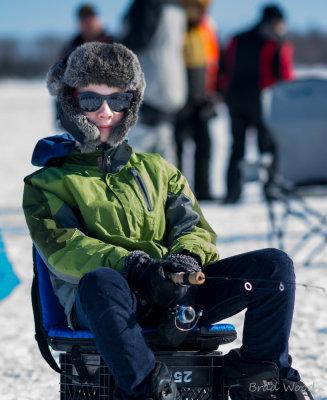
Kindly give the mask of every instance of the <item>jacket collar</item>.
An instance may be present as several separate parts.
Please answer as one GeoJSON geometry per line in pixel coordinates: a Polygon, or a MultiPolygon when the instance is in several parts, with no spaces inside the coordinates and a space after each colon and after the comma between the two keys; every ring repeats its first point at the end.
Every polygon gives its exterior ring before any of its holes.
{"type": "Polygon", "coordinates": [[[118,173],[129,161],[132,151],[131,147],[125,141],[117,147],[113,148],[105,148],[99,147],[94,152],[88,153],[81,153],[80,149],[76,143],[75,139],[70,134],[65,134],[61,135],[56,135],[39,140],[34,150],[32,157],[32,164],[41,167],[53,165],[58,165],[64,162],[88,166],[98,166],[100,170],[114,174],[118,173]]]}
{"type": "Polygon", "coordinates": [[[122,144],[114,148],[102,149],[101,157],[98,158],[98,163],[99,169],[109,173],[115,174],[119,172],[128,162],[132,153],[132,149],[125,140],[122,144]]]}
{"type": "Polygon", "coordinates": [[[65,157],[63,161],[64,162],[80,165],[91,166],[97,166],[99,170],[103,171],[107,173],[115,174],[121,171],[125,166],[128,162],[131,156],[132,152],[132,148],[124,141],[122,144],[114,148],[97,148],[94,152],[88,153],[81,153],[80,148],[76,148],[65,157]]]}

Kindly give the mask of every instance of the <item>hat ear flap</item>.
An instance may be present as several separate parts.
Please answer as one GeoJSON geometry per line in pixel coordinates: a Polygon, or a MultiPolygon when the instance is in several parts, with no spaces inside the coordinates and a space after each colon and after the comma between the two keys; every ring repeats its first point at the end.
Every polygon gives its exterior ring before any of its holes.
{"type": "Polygon", "coordinates": [[[85,134],[78,126],[67,114],[63,112],[61,104],[58,101],[57,112],[58,110],[57,118],[60,122],[61,126],[75,138],[81,145],[84,144],[85,138],[85,134]]]}
{"type": "Polygon", "coordinates": [[[57,96],[59,92],[63,85],[63,83],[62,82],[66,66],[66,63],[63,61],[59,61],[52,66],[48,72],[46,77],[47,87],[51,95],[56,96],[57,96]]]}

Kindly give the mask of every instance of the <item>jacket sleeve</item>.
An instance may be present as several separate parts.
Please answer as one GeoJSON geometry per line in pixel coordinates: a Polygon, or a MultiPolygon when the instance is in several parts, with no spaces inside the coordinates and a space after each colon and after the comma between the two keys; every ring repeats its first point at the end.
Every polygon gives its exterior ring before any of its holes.
{"type": "Polygon", "coordinates": [[[233,37],[228,43],[226,49],[222,52],[220,60],[220,68],[218,78],[218,89],[222,94],[226,96],[228,88],[229,88],[232,77],[235,67],[235,62],[237,43],[237,37],[233,37]]]}
{"type": "Polygon", "coordinates": [[[219,259],[216,243],[217,237],[215,233],[205,219],[199,206],[190,188],[186,179],[175,167],[170,177],[168,187],[168,192],[165,209],[166,217],[166,244],[169,249],[170,254],[179,253],[185,250],[200,257],[203,267],[219,259]]]}
{"type": "Polygon", "coordinates": [[[123,268],[124,261],[129,251],[121,247],[106,243],[94,238],[87,236],[83,233],[83,228],[77,213],[60,199],[53,194],[37,188],[25,180],[25,184],[23,202],[23,207],[27,224],[28,225],[31,237],[42,258],[43,258],[51,272],[61,279],[71,283],[77,283],[80,278],[86,273],[98,267],[105,266],[111,267],[119,271],[123,268]]]}
{"type": "Polygon", "coordinates": [[[144,0],[135,0],[124,18],[124,25],[125,31],[121,40],[124,45],[135,52],[143,51],[149,44],[156,31],[157,28],[160,21],[160,17],[162,6],[155,0],[149,0],[145,3],[144,0]]]}
{"type": "Polygon", "coordinates": [[[279,75],[281,80],[290,80],[294,79],[294,75],[293,54],[293,46],[290,42],[285,42],[281,47],[279,57],[279,75]]]}

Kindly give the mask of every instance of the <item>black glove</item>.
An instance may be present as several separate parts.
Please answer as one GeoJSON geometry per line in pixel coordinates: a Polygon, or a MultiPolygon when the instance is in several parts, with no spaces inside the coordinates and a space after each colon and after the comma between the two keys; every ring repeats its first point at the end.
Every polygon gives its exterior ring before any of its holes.
{"type": "Polygon", "coordinates": [[[168,307],[175,306],[181,298],[183,298],[187,291],[188,286],[176,284],[168,277],[168,274],[178,272],[186,272],[183,265],[168,259],[152,259],[149,255],[142,251],[133,251],[127,256],[122,273],[127,280],[132,290],[138,293],[145,300],[149,303],[164,307],[168,307]]]}
{"type": "Polygon", "coordinates": [[[207,97],[203,102],[200,107],[200,115],[203,120],[209,120],[209,119],[217,116],[216,103],[214,97],[207,97]]]}
{"type": "MultiPolygon", "coordinates": [[[[159,339],[159,343],[163,346],[176,347],[182,343],[186,338],[188,331],[193,323],[179,324],[184,330],[177,329],[176,324],[176,311],[173,309],[161,309],[158,327],[159,339]]],[[[167,260],[171,260],[179,263],[180,272],[184,272],[189,273],[202,271],[201,262],[200,257],[187,251],[173,254],[167,257],[167,260]]],[[[194,306],[198,287],[195,285],[186,286],[186,291],[184,296],[179,299],[179,305],[194,306]]]]}
{"type": "Polygon", "coordinates": [[[179,272],[185,272],[187,273],[198,272],[202,271],[201,261],[200,257],[191,253],[187,251],[182,251],[181,253],[177,253],[169,255],[166,260],[171,260],[179,264],[181,269],[179,272]]]}

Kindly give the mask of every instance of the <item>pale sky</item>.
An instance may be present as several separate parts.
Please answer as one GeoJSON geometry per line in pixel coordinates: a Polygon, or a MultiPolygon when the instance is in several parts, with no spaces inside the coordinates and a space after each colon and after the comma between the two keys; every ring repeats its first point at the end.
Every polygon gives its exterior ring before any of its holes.
{"type": "MultiPolygon", "coordinates": [[[[9,36],[23,37],[28,39],[48,33],[64,36],[70,36],[75,32],[76,28],[75,12],[77,7],[84,2],[77,0],[0,0],[0,37],[9,36]]],[[[272,1],[256,0],[213,0],[211,5],[210,12],[222,35],[227,36],[255,22],[258,18],[262,6],[272,1]]],[[[285,12],[290,29],[304,31],[312,29],[327,30],[326,16],[327,12],[327,0],[281,0],[276,2],[285,12]]],[[[131,0],[93,0],[89,2],[96,6],[106,26],[114,32],[118,30],[122,16],[131,0]]]]}

